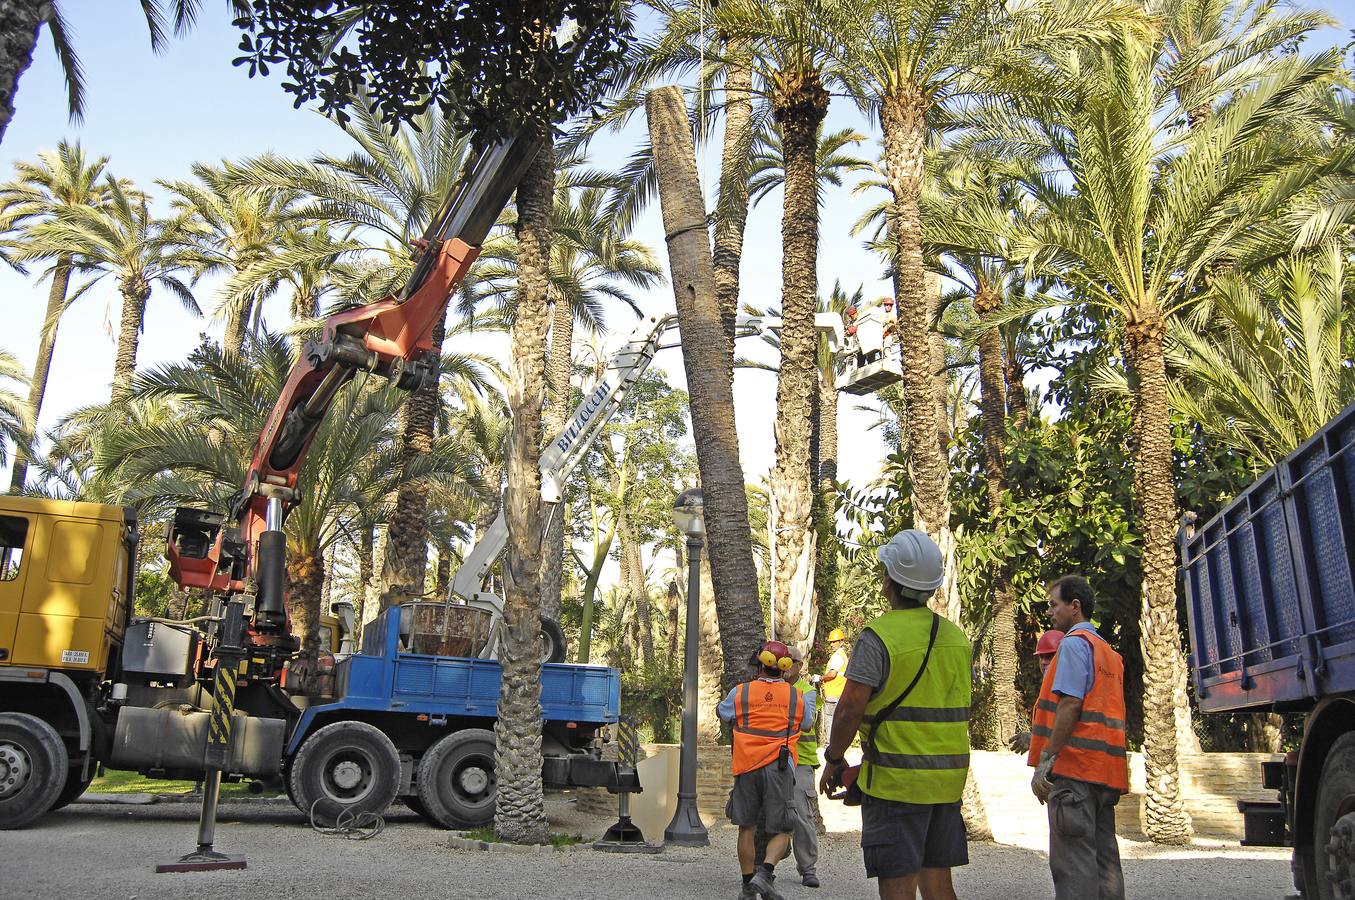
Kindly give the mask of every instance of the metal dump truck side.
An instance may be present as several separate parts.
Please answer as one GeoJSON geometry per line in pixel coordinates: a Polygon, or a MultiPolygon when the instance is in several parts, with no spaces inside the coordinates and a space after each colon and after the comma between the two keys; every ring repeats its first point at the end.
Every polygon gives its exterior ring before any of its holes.
{"type": "Polygon", "coordinates": [[[1191,667],[1202,712],[1261,709],[1308,710],[1326,696],[1355,691],[1355,408],[1353,404],[1272,469],[1262,475],[1226,508],[1200,528],[1183,527],[1181,538],[1182,573],[1190,625],[1191,667]]]}

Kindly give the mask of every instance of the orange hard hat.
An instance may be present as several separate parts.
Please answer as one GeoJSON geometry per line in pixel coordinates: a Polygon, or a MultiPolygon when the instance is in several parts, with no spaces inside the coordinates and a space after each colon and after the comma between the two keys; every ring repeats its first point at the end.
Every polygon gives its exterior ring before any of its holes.
{"type": "Polygon", "coordinates": [[[764,643],[758,655],[759,661],[769,669],[776,669],[782,672],[788,671],[795,664],[791,656],[789,647],[783,642],[775,640],[769,640],[764,643]]]}
{"type": "Polygon", "coordinates": [[[845,633],[839,628],[835,628],[828,634],[828,641],[830,642],[845,641],[845,633]]]}
{"type": "Polygon", "coordinates": [[[1036,650],[1036,654],[1042,656],[1051,656],[1055,654],[1059,645],[1065,636],[1063,632],[1055,630],[1050,630],[1042,634],[1037,643],[1036,650]]]}

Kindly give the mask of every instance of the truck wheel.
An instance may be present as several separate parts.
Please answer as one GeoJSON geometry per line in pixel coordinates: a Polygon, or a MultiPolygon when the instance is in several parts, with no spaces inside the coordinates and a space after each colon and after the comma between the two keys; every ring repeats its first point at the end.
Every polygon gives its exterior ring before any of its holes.
{"type": "Polygon", "coordinates": [[[58,810],[68,805],[85,793],[93,779],[95,767],[91,764],[91,774],[87,777],[81,777],[81,765],[74,765],[69,768],[65,783],[56,800],[50,808],[50,811],[58,810]]]}
{"type": "Polygon", "coordinates": [[[59,735],[48,723],[34,716],[21,713],[0,713],[0,829],[14,829],[24,827],[48,811],[61,793],[68,767],[68,753],[59,735]]]}
{"type": "Polygon", "coordinates": [[[1334,743],[1326,758],[1320,780],[1314,814],[1314,858],[1316,873],[1316,893],[1318,900],[1350,900],[1355,897],[1355,733],[1346,733],[1334,743]]]}
{"type": "Polygon", "coordinates": [[[566,643],[564,634],[560,625],[552,619],[543,615],[539,618],[541,622],[542,648],[542,663],[563,663],[566,655],[566,643]]]}
{"type": "Polygon", "coordinates": [[[494,766],[495,740],[493,732],[482,729],[466,729],[444,737],[426,752],[420,760],[417,787],[419,798],[430,820],[448,828],[475,828],[489,824],[493,819],[497,789],[494,766]]]}
{"type": "Polygon", "coordinates": [[[317,825],[334,825],[341,812],[382,814],[397,795],[400,779],[400,762],[396,748],[385,734],[370,724],[354,721],[342,721],[320,728],[303,743],[291,765],[290,782],[292,800],[304,814],[312,815],[317,825]]]}

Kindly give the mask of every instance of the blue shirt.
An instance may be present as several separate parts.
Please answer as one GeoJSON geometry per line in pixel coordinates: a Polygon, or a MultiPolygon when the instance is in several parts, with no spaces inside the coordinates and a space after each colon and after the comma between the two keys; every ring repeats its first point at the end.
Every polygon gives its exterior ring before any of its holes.
{"type": "Polygon", "coordinates": [[[1055,694],[1083,698],[1091,691],[1094,676],[1093,663],[1093,651],[1088,641],[1079,640],[1073,641],[1066,639],[1076,632],[1083,631],[1098,634],[1090,623],[1082,622],[1069,629],[1057,652],[1055,677],[1052,689],[1055,694]]]}
{"type": "MultiPolygon", "coordinates": [[[[814,720],[816,703],[815,702],[815,692],[802,692],[803,702],[802,716],[798,724],[799,730],[803,731],[811,727],[814,720]]],[[[735,716],[735,697],[742,686],[736,686],[729,693],[725,699],[720,702],[717,708],[717,714],[723,721],[732,722],[735,716]]],[[[757,680],[773,683],[784,681],[778,678],[760,678],[757,680]]]]}

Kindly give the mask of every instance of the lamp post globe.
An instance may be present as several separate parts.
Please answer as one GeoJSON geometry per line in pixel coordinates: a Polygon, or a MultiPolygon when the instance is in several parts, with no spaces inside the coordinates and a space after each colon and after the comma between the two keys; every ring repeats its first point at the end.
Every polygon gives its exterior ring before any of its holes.
{"type": "Polygon", "coordinates": [[[679,783],[675,813],[664,834],[665,842],[689,846],[709,846],[709,835],[697,809],[696,775],[697,771],[696,737],[697,663],[699,627],[700,558],[705,534],[703,496],[700,488],[691,488],[678,495],[672,509],[673,523],[686,538],[688,561],[687,605],[685,647],[679,783]]]}

